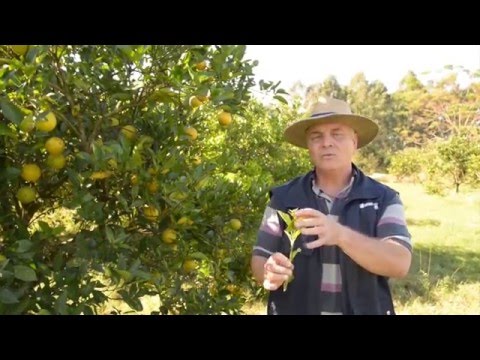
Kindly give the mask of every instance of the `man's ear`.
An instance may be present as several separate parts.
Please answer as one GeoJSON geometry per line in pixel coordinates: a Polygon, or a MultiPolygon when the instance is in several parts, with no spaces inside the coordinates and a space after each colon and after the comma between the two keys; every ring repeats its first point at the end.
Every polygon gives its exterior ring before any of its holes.
{"type": "Polygon", "coordinates": [[[353,140],[355,145],[355,149],[358,149],[358,135],[356,131],[354,131],[354,133],[353,140]]]}

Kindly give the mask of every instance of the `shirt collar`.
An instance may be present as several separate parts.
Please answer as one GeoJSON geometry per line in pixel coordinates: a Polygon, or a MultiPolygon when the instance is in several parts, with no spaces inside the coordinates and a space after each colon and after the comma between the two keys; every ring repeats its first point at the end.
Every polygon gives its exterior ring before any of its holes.
{"type": "MultiPolygon", "coordinates": [[[[321,189],[316,185],[316,172],[314,169],[311,174],[311,177],[312,191],[318,196],[327,198],[328,200],[332,200],[330,196],[328,195],[321,189]]],[[[347,196],[351,189],[356,176],[357,176],[357,170],[353,167],[352,174],[349,184],[344,188],[337,194],[336,198],[344,198],[347,196]]]]}

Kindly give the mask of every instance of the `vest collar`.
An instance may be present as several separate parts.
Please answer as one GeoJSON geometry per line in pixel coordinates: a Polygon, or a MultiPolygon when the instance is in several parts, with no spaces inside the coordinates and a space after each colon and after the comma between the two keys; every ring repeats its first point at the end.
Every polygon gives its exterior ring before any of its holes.
{"type": "MultiPolygon", "coordinates": [[[[361,200],[366,200],[376,198],[381,195],[377,184],[364,174],[356,165],[352,163],[353,177],[353,183],[351,188],[348,194],[345,199],[347,201],[360,199],[361,200]]],[[[308,186],[311,192],[312,190],[312,180],[315,176],[315,172],[313,168],[313,170],[306,174],[302,182],[304,189],[308,189],[308,186]]]]}

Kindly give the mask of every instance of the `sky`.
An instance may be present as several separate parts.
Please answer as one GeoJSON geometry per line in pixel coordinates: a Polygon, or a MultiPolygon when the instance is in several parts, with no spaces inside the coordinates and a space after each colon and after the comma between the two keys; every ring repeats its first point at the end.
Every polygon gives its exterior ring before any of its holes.
{"type": "MultiPolygon", "coordinates": [[[[387,88],[389,92],[397,91],[400,80],[412,69],[422,80],[427,80],[442,70],[447,65],[460,66],[473,71],[480,69],[480,45],[247,45],[246,58],[259,61],[259,65],[253,70],[258,80],[282,81],[280,87],[288,90],[297,80],[308,86],[315,83],[322,82],[328,75],[334,75],[341,85],[348,85],[352,77],[359,72],[363,72],[369,82],[380,80],[387,88]],[[431,71],[431,75],[420,75],[427,71],[431,71]]],[[[465,79],[459,78],[460,85],[465,79]]]]}

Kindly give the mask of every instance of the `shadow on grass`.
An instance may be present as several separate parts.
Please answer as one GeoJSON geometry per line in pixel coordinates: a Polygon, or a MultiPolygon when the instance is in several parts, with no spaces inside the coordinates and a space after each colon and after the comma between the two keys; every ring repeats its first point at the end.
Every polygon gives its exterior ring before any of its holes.
{"type": "Polygon", "coordinates": [[[433,219],[417,219],[407,218],[406,223],[407,221],[407,225],[422,226],[438,226],[442,223],[440,221],[433,219]]]}
{"type": "Polygon", "coordinates": [[[420,297],[421,302],[426,302],[434,300],[433,290],[439,286],[448,287],[448,291],[455,291],[459,284],[464,283],[476,283],[480,282],[480,252],[464,249],[460,247],[431,247],[418,244],[415,249],[412,265],[409,274],[406,278],[392,281],[392,288],[394,299],[402,304],[413,301],[420,297]]]}

